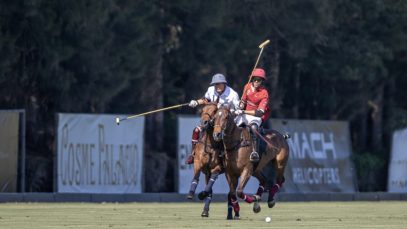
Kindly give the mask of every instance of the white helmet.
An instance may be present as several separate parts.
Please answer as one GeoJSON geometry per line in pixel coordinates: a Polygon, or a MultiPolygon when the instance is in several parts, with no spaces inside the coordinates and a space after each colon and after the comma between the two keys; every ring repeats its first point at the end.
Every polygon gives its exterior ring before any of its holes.
{"type": "Polygon", "coordinates": [[[216,74],[212,77],[212,81],[211,81],[210,85],[213,85],[219,83],[223,83],[227,84],[226,77],[222,74],[218,73],[216,74]]]}

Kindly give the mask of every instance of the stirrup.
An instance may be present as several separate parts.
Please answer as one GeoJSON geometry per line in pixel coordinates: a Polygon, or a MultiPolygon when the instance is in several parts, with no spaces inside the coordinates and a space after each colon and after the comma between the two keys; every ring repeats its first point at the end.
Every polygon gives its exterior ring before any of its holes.
{"type": "Polygon", "coordinates": [[[260,159],[259,154],[255,151],[253,151],[250,155],[250,157],[249,158],[251,162],[258,162],[260,159]]]}

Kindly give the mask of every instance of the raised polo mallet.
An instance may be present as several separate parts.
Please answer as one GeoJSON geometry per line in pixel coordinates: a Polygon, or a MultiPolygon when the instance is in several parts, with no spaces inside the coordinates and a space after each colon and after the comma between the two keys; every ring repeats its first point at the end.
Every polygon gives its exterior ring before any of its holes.
{"type": "MultiPolygon", "coordinates": [[[[263,51],[264,47],[270,43],[270,40],[269,39],[265,41],[258,46],[261,49],[254,66],[252,71],[251,72],[249,79],[247,84],[251,82],[252,76],[253,71],[255,70],[257,66],[263,51]]],[[[242,99],[242,98],[245,93],[245,88],[243,92],[243,93],[240,99],[241,101],[242,99]]]]}
{"type": "Polygon", "coordinates": [[[126,120],[135,118],[146,115],[162,111],[173,109],[188,105],[190,103],[183,103],[185,104],[181,104],[169,107],[159,109],[143,113],[126,117],[122,118],[116,117],[115,122],[116,120],[116,124],[119,125],[121,121],[125,121],[126,120]]]}

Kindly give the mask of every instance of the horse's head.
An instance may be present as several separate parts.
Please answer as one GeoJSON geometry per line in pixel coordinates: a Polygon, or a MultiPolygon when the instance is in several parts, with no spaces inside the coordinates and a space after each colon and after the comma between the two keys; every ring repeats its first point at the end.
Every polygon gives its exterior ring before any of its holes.
{"type": "Polygon", "coordinates": [[[230,128],[231,123],[234,124],[233,120],[233,117],[229,109],[230,108],[226,106],[222,106],[217,110],[214,121],[214,126],[213,137],[215,141],[220,141],[223,139],[225,132],[228,128],[230,128]]]}
{"type": "Polygon", "coordinates": [[[213,126],[214,117],[218,108],[216,103],[209,103],[203,107],[201,114],[201,124],[205,129],[209,127],[209,126],[213,126]]]}

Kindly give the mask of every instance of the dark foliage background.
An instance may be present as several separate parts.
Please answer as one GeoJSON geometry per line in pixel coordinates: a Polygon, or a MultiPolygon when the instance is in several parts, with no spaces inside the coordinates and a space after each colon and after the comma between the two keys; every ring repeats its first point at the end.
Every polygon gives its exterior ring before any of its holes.
{"type": "MultiPolygon", "coordinates": [[[[391,134],[396,129],[407,126],[407,33],[407,2],[402,0],[285,0],[195,1],[179,0],[172,1],[154,0],[92,0],[70,1],[46,0],[2,0],[0,4],[0,109],[25,109],[27,116],[27,191],[52,191],[55,118],[56,112],[107,113],[137,113],[186,102],[203,95],[214,73],[221,72],[226,74],[231,86],[240,93],[260,50],[256,47],[264,40],[271,39],[271,44],[265,51],[260,66],[266,69],[270,79],[267,83],[272,95],[271,104],[274,118],[345,120],[350,121],[355,164],[358,170],[359,190],[364,191],[385,191],[391,134]]],[[[161,186],[155,186],[151,180],[146,180],[146,191],[174,191],[173,174],[176,151],[174,143],[175,135],[176,115],[182,113],[194,114],[193,109],[184,109],[148,116],[146,126],[146,170],[150,173],[156,168],[163,168],[150,177],[160,181],[161,186]]]]}

